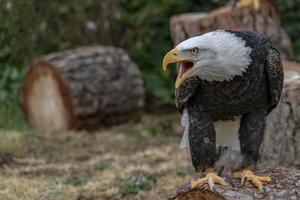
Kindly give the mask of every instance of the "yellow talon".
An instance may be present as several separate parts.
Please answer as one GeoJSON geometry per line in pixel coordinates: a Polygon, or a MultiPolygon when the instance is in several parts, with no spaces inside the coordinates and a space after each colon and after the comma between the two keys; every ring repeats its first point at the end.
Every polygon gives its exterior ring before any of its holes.
{"type": "Polygon", "coordinates": [[[253,185],[257,187],[260,192],[264,191],[263,190],[263,182],[271,182],[271,178],[268,176],[257,176],[251,171],[246,169],[241,172],[235,172],[233,175],[234,178],[241,178],[241,184],[243,184],[245,180],[246,179],[250,181],[253,185]]]}
{"type": "Polygon", "coordinates": [[[193,188],[197,186],[201,186],[205,184],[208,184],[210,188],[211,191],[213,191],[214,185],[215,183],[226,187],[227,185],[227,184],[224,179],[220,177],[211,170],[206,170],[208,171],[205,176],[205,177],[194,180],[191,181],[191,187],[193,188]]]}
{"type": "Polygon", "coordinates": [[[241,0],[238,2],[238,6],[243,6],[241,7],[247,6],[254,5],[254,7],[257,11],[260,7],[260,0],[241,0]]]}

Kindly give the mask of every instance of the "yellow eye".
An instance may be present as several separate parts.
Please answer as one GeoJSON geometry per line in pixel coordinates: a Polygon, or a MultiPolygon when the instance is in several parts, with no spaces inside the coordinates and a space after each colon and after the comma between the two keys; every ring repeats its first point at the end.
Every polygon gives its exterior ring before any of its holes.
{"type": "Polygon", "coordinates": [[[191,53],[196,54],[198,53],[198,48],[194,48],[190,50],[191,53]]]}

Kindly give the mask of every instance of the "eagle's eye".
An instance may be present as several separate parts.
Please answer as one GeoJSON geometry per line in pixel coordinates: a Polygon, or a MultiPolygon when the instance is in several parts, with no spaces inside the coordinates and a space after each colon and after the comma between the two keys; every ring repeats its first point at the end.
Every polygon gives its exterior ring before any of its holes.
{"type": "Polygon", "coordinates": [[[196,47],[192,49],[189,51],[193,54],[197,54],[199,50],[198,51],[198,47],[197,49],[196,47]]]}

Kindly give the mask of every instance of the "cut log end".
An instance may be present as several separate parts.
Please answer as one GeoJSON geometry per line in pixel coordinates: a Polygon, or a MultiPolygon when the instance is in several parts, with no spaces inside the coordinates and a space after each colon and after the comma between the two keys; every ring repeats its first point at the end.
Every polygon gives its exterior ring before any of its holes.
{"type": "Polygon", "coordinates": [[[71,103],[71,99],[67,85],[64,83],[62,78],[58,71],[47,61],[41,61],[32,65],[32,66],[27,75],[27,79],[22,91],[23,91],[22,96],[23,108],[27,111],[25,111],[27,118],[29,124],[34,127],[40,130],[61,130],[70,128],[73,115],[71,103]]]}
{"type": "Polygon", "coordinates": [[[94,47],[82,48],[51,54],[34,63],[27,72],[25,81],[22,89],[21,102],[29,125],[40,130],[47,130],[54,131],[68,129],[85,129],[92,130],[102,126],[106,126],[115,125],[129,121],[136,121],[140,119],[142,114],[144,103],[144,91],[143,82],[138,67],[134,64],[123,50],[111,47],[100,47],[94,47]]]}
{"type": "Polygon", "coordinates": [[[213,192],[209,190],[199,188],[191,189],[190,188],[190,184],[187,184],[183,186],[178,190],[177,190],[175,194],[168,199],[171,200],[226,200],[224,197],[217,193],[213,192]]]}

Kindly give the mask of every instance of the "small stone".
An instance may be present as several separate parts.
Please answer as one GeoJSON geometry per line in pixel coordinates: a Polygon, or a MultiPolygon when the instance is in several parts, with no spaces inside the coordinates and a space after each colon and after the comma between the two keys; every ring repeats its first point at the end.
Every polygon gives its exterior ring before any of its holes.
{"type": "Polygon", "coordinates": [[[266,185],[264,188],[264,192],[267,193],[268,193],[272,190],[268,187],[266,185]]]}

